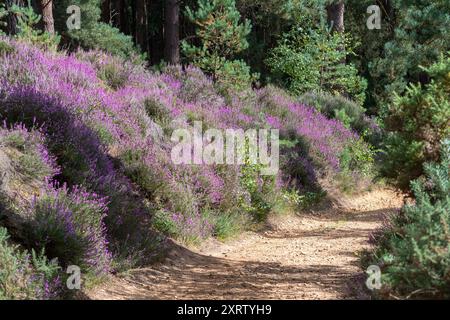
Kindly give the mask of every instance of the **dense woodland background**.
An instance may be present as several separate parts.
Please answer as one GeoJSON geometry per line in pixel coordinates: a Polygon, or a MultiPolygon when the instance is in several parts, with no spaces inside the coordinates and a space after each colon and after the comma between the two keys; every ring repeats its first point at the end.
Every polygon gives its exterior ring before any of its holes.
{"type": "MultiPolygon", "coordinates": [[[[125,0],[111,1],[90,0],[66,1],[30,1],[35,11],[43,16],[37,25],[52,34],[56,32],[61,36],[60,47],[73,50],[80,45],[87,48],[96,47],[115,53],[128,54],[134,51],[144,54],[152,66],[157,66],[163,61],[170,64],[191,63],[206,52],[191,53],[187,46],[192,45],[230,60],[243,60],[251,69],[250,73],[259,73],[260,84],[275,81],[289,82],[286,77],[292,76],[283,71],[283,66],[269,62],[274,49],[283,50],[283,43],[299,36],[299,29],[306,26],[319,32],[314,38],[310,37],[306,41],[315,42],[323,40],[325,29],[330,26],[334,31],[346,34],[346,45],[340,45],[333,48],[346,51],[341,58],[356,66],[358,75],[364,76],[368,83],[365,104],[370,114],[377,114],[382,105],[394,91],[401,93],[409,82],[424,83],[428,81],[426,73],[417,69],[417,65],[426,65],[444,51],[448,40],[446,29],[446,4],[440,0],[431,2],[394,0],[364,1],[291,0],[287,1],[270,0],[206,1],[159,1],[143,0],[129,1],[125,0]],[[67,30],[66,23],[69,15],[65,12],[70,5],[80,5],[82,30],[67,30]],[[379,6],[382,16],[381,30],[367,30],[366,21],[370,15],[366,12],[368,7],[375,4],[379,6]],[[243,43],[224,52],[211,46],[227,40],[243,43]],[[213,27],[221,31],[214,34],[213,27]]],[[[6,18],[9,22],[7,29],[9,34],[17,33],[17,18],[11,14],[6,18]]],[[[6,7],[27,5],[25,0],[4,0],[6,7]]],[[[327,43],[330,50],[334,44],[327,43]]]]}

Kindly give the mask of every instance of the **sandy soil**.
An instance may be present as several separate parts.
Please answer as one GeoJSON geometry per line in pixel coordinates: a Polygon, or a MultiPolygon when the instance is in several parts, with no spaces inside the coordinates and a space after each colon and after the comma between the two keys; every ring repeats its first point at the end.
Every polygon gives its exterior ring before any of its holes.
{"type": "Polygon", "coordinates": [[[325,208],[315,212],[307,212],[296,215],[272,217],[264,231],[258,232],[248,232],[233,240],[223,243],[210,239],[199,248],[191,249],[172,242],[170,251],[164,262],[142,269],[133,270],[126,275],[115,277],[100,287],[85,294],[91,299],[363,299],[368,298],[363,286],[365,276],[358,264],[358,252],[369,247],[368,240],[369,234],[380,226],[383,218],[386,214],[394,213],[402,204],[403,198],[391,190],[383,189],[348,198],[342,198],[325,208]]]}

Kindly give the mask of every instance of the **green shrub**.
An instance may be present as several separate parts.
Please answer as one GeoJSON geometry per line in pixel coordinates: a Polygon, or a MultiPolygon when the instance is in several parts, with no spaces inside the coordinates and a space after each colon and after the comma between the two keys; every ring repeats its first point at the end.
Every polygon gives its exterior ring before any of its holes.
{"type": "Polygon", "coordinates": [[[307,192],[301,193],[295,189],[283,191],[283,199],[289,204],[294,207],[295,210],[304,210],[320,202],[326,196],[326,192],[322,190],[315,192],[307,192]]]}
{"type": "Polygon", "coordinates": [[[60,268],[55,261],[49,262],[43,253],[37,255],[34,251],[30,254],[25,251],[20,251],[19,247],[8,242],[9,237],[5,228],[0,228],[0,300],[7,299],[51,299],[56,298],[59,291],[60,282],[58,276],[60,268]]]}
{"type": "Polygon", "coordinates": [[[156,212],[152,219],[152,225],[159,231],[166,235],[171,236],[175,236],[177,233],[177,227],[173,220],[170,217],[170,213],[162,209],[157,211],[156,212]]]}
{"type": "Polygon", "coordinates": [[[374,147],[364,141],[364,137],[361,137],[360,139],[351,144],[346,147],[341,155],[340,162],[341,169],[346,173],[353,172],[357,172],[361,174],[366,177],[373,176],[376,151],[374,147]]]}
{"type": "Polygon", "coordinates": [[[365,109],[358,104],[340,95],[335,95],[321,91],[314,92],[309,92],[304,94],[300,97],[300,101],[305,104],[313,107],[331,119],[334,118],[339,120],[349,127],[361,134],[365,131],[372,131],[375,124],[370,119],[365,116],[365,109]]]}
{"type": "Polygon", "coordinates": [[[93,29],[86,29],[74,30],[71,34],[72,39],[80,43],[82,47],[86,48],[102,50],[112,54],[126,58],[138,55],[141,55],[135,46],[131,37],[122,33],[116,28],[104,23],[97,23],[93,29]]]}
{"type": "Polygon", "coordinates": [[[214,236],[221,240],[225,240],[230,238],[238,234],[245,229],[245,226],[249,224],[249,219],[247,215],[237,212],[221,212],[219,213],[215,213],[211,219],[214,227],[213,232],[214,236]]]}
{"type": "Polygon", "coordinates": [[[322,22],[318,27],[305,30],[300,26],[296,26],[289,32],[282,37],[277,46],[272,50],[266,63],[281,83],[297,96],[312,91],[325,90],[334,94],[340,94],[349,96],[360,105],[364,103],[367,84],[365,79],[358,75],[358,71],[354,65],[343,63],[348,55],[352,53],[348,46],[349,44],[345,36],[339,33],[333,33],[329,31],[327,26],[322,22]]]}
{"type": "Polygon", "coordinates": [[[390,132],[385,143],[387,155],[384,167],[384,171],[387,176],[396,179],[400,187],[407,189],[410,180],[417,178],[423,173],[423,163],[428,162],[436,162],[439,158],[440,142],[450,135],[450,55],[446,56],[430,67],[422,69],[427,72],[431,79],[430,83],[424,86],[420,85],[410,85],[405,95],[401,96],[396,96],[395,101],[385,119],[386,127],[390,132]]]}
{"type": "Polygon", "coordinates": [[[14,52],[14,48],[5,42],[4,41],[0,41],[0,56],[5,55],[6,55],[10,54],[14,52]]]}
{"type": "Polygon", "coordinates": [[[381,294],[387,294],[392,292],[396,295],[417,297],[424,296],[433,296],[439,298],[450,298],[450,147],[450,140],[443,144],[441,164],[424,164],[425,177],[412,182],[411,186],[416,203],[404,206],[400,214],[392,219],[390,226],[377,237],[378,247],[373,253],[372,261],[382,267],[382,282],[383,286],[381,294]]]}
{"type": "Polygon", "coordinates": [[[271,176],[261,176],[260,173],[262,166],[258,164],[249,164],[248,162],[242,166],[241,171],[240,183],[243,188],[245,193],[241,200],[241,207],[251,216],[257,221],[264,221],[267,216],[271,211],[275,203],[276,194],[275,177],[271,176]]]}
{"type": "Polygon", "coordinates": [[[219,92],[226,97],[227,97],[234,92],[241,92],[250,87],[252,83],[259,78],[259,74],[252,74],[249,66],[245,62],[241,60],[237,60],[231,61],[224,60],[222,65],[216,72],[216,86],[219,92]]]}

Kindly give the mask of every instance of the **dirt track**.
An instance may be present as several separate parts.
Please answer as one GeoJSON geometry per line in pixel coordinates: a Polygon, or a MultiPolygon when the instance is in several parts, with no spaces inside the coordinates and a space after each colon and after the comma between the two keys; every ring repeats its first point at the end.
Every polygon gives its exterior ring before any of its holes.
{"type": "Polygon", "coordinates": [[[223,243],[213,240],[208,241],[201,248],[189,249],[174,243],[166,260],[162,263],[143,269],[132,270],[127,276],[115,277],[100,287],[86,294],[90,299],[362,299],[367,298],[362,287],[364,275],[358,266],[358,253],[364,248],[368,247],[368,235],[380,225],[384,215],[392,213],[402,205],[402,197],[389,190],[378,190],[359,196],[340,200],[338,204],[318,212],[272,218],[263,232],[247,232],[235,240],[223,243]]]}

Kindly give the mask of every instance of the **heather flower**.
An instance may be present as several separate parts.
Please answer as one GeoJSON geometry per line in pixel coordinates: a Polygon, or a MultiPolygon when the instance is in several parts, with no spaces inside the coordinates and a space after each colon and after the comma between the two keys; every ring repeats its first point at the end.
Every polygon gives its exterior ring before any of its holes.
{"type": "Polygon", "coordinates": [[[47,192],[34,200],[30,215],[33,219],[30,224],[34,246],[46,249],[47,254],[52,258],[57,258],[65,265],[78,265],[83,267],[85,271],[97,274],[107,273],[109,271],[111,255],[108,251],[105,228],[103,221],[107,213],[107,202],[105,198],[100,197],[94,193],[90,193],[80,187],[74,187],[71,191],[65,185],[60,188],[49,186],[47,192]]]}
{"type": "MultiPolygon", "coordinates": [[[[106,238],[112,240],[115,236],[140,241],[147,231],[145,223],[150,215],[146,202],[150,202],[152,207],[170,212],[182,235],[203,237],[211,233],[209,223],[200,213],[206,210],[241,210],[242,203],[239,199],[247,192],[243,187],[243,167],[237,165],[225,168],[218,166],[177,166],[172,163],[170,155],[172,144],[169,138],[171,129],[186,127],[194,121],[201,120],[206,127],[224,129],[231,128],[254,129],[270,127],[280,129],[282,137],[300,141],[306,145],[289,154],[290,159],[271,188],[288,184],[294,179],[291,172],[302,171],[302,185],[312,184],[322,171],[338,172],[340,168],[340,153],[358,137],[337,121],[328,119],[311,107],[301,104],[281,90],[271,87],[260,90],[231,94],[226,99],[217,92],[214,82],[197,67],[168,66],[160,73],[150,72],[143,67],[99,51],[80,51],[70,55],[53,52],[45,52],[21,42],[5,39],[15,50],[10,54],[0,57],[0,119],[10,124],[23,123],[23,130],[28,132],[39,126],[42,140],[36,150],[52,170],[47,177],[58,175],[58,179],[67,183],[67,187],[55,188],[45,197],[36,200],[34,208],[45,212],[42,222],[52,218],[67,239],[78,239],[83,245],[82,249],[72,248],[79,253],[79,260],[89,269],[99,273],[108,270],[111,255],[106,238]]],[[[262,198],[267,192],[263,179],[256,177],[257,187],[253,199],[262,198]]]]}

